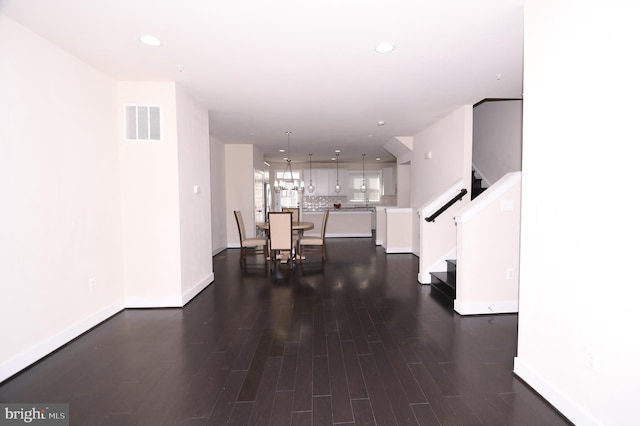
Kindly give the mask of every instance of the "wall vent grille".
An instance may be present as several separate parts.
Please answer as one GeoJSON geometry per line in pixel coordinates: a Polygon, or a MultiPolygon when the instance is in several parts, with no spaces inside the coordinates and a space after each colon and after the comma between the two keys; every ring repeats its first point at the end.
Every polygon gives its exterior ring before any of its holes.
{"type": "Polygon", "coordinates": [[[125,139],[130,140],[157,141],[161,141],[160,122],[160,106],[132,105],[125,105],[125,139]]]}

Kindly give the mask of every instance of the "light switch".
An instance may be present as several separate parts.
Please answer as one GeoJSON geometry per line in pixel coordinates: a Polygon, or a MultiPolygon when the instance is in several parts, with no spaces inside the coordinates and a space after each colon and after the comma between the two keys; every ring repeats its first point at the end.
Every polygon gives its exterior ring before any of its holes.
{"type": "Polygon", "coordinates": [[[193,190],[194,194],[199,194],[200,192],[200,186],[198,185],[194,185],[193,190]]]}

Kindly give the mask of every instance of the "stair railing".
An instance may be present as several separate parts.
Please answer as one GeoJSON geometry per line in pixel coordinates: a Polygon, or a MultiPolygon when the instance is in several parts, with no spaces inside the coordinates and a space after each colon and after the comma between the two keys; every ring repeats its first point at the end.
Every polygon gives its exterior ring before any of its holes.
{"type": "Polygon", "coordinates": [[[434,222],[437,217],[458,201],[462,199],[468,192],[466,188],[462,188],[458,194],[457,194],[446,203],[430,216],[425,218],[425,221],[430,222],[434,222]]]}

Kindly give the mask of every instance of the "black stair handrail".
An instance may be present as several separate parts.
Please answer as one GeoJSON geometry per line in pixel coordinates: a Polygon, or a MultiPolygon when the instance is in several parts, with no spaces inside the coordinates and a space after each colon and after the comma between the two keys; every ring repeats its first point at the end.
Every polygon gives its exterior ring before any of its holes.
{"type": "Polygon", "coordinates": [[[437,217],[445,211],[456,202],[462,199],[464,195],[468,194],[467,193],[467,189],[463,188],[462,190],[449,201],[433,214],[425,219],[428,222],[434,222],[437,217]]]}

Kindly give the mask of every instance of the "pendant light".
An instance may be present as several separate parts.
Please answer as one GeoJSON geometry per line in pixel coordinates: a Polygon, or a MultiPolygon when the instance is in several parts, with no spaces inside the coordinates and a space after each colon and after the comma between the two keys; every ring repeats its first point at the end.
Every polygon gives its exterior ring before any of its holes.
{"type": "Polygon", "coordinates": [[[365,181],[364,161],[364,159],[365,155],[363,152],[362,157],[362,183],[360,187],[360,191],[363,193],[365,193],[367,189],[365,181]]]}
{"type": "Polygon", "coordinates": [[[339,183],[339,174],[338,170],[339,160],[339,153],[336,153],[336,180],[335,191],[336,193],[340,193],[341,189],[341,187],[339,183]]]}
{"type": "Polygon", "coordinates": [[[309,176],[310,180],[309,181],[308,191],[310,194],[314,193],[315,189],[312,179],[312,155],[310,152],[309,157],[309,165],[310,167],[309,172],[310,170],[309,176]]]}

